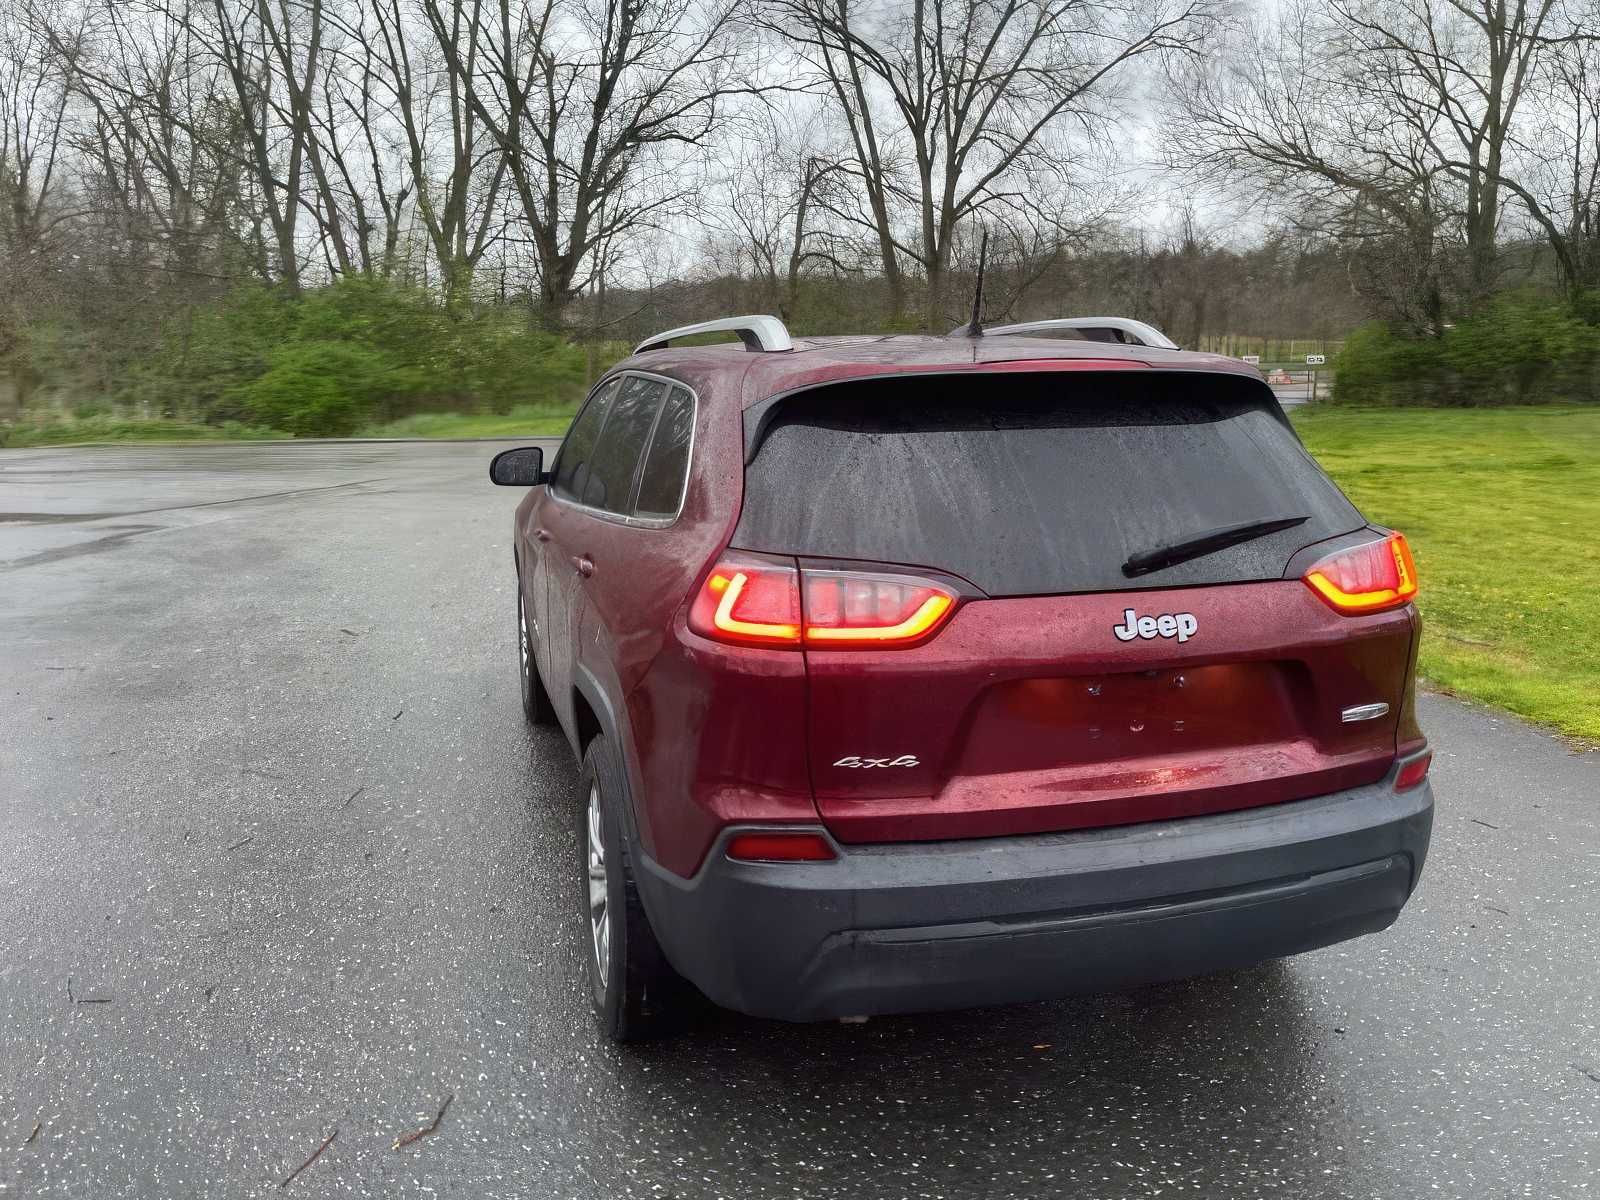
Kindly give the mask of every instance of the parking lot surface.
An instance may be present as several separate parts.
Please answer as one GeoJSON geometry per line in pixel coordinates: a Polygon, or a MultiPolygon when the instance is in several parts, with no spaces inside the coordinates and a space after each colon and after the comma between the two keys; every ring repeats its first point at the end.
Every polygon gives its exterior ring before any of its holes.
{"type": "Polygon", "coordinates": [[[483,444],[334,443],[0,451],[0,1196],[730,1197],[1560,1197],[1588,1194],[1600,1177],[1600,834],[1600,756],[1443,697],[1423,700],[1439,804],[1432,856],[1416,899],[1389,933],[1244,972],[1072,1002],[801,1028],[709,1012],[676,1039],[625,1051],[598,1042],[582,982],[575,764],[560,734],[526,727],[517,704],[510,518],[518,493],[489,485],[483,444]],[[394,1141],[431,1121],[452,1096],[435,1131],[397,1150],[394,1141]]]}

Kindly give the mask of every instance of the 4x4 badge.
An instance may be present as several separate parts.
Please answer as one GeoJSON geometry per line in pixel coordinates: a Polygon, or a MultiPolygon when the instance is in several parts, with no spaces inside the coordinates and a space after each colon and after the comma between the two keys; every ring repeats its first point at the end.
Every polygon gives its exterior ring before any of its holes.
{"type": "Polygon", "coordinates": [[[849,756],[839,759],[832,765],[836,767],[859,768],[917,767],[921,764],[915,755],[906,754],[893,758],[866,758],[858,756],[849,756]]]}
{"type": "Polygon", "coordinates": [[[1124,623],[1112,626],[1112,632],[1121,641],[1127,642],[1136,639],[1171,638],[1175,637],[1180,643],[1184,642],[1197,631],[1197,619],[1191,612],[1161,614],[1157,616],[1136,616],[1135,609],[1129,608],[1124,611],[1124,623]]]}

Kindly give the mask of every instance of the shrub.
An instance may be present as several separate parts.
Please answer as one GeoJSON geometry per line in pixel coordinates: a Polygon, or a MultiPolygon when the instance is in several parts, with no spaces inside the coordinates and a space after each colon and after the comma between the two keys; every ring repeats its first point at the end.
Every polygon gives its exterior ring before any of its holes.
{"type": "Polygon", "coordinates": [[[158,358],[129,374],[121,399],[152,411],[192,414],[214,423],[231,420],[262,423],[304,436],[333,436],[354,431],[368,422],[389,422],[418,412],[506,412],[523,405],[571,405],[581,396],[586,376],[584,350],[530,326],[526,310],[494,307],[445,312],[426,291],[387,281],[352,276],[296,296],[258,286],[246,287],[170,334],[158,358]]]}
{"type": "Polygon", "coordinates": [[[356,343],[311,341],[288,343],[269,355],[267,369],[258,377],[233,389],[231,397],[256,423],[284,430],[298,437],[348,436],[370,420],[380,397],[403,386],[406,369],[382,351],[356,343]]]}
{"type": "Polygon", "coordinates": [[[1583,311],[1535,293],[1516,292],[1502,295],[1435,338],[1408,338],[1382,325],[1367,325],[1351,334],[1338,358],[1334,402],[1397,405],[1473,406],[1557,402],[1600,403],[1600,326],[1584,319],[1583,311]]]}

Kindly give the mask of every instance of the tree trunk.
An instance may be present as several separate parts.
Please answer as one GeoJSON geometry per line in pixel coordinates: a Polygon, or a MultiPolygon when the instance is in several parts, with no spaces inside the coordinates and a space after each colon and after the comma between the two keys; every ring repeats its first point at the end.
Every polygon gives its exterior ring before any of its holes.
{"type": "Polygon", "coordinates": [[[926,274],[925,307],[921,323],[923,330],[933,334],[945,320],[944,308],[948,278],[948,267],[936,259],[929,264],[926,274]]]}

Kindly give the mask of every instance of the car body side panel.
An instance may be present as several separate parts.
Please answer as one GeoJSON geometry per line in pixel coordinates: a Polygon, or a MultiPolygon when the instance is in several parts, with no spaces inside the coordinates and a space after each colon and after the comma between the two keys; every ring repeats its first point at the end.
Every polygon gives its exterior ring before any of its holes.
{"type": "MultiPolygon", "coordinates": [[[[711,392],[715,385],[690,377],[684,382],[698,384],[695,439],[681,514],[667,527],[632,525],[608,519],[554,497],[542,511],[567,555],[582,556],[594,565],[592,575],[581,579],[568,567],[583,608],[573,662],[599,687],[629,733],[623,750],[641,845],[668,869],[691,873],[718,830],[729,819],[817,819],[804,752],[805,670],[800,654],[752,654],[699,641],[686,633],[685,602],[724,545],[736,520],[743,481],[739,423],[711,392]]],[[[552,689],[573,687],[562,678],[547,681],[552,689]]],[[[552,579],[563,574],[559,562],[552,566],[552,579]]]]}
{"type": "Polygon", "coordinates": [[[545,530],[549,540],[537,543],[545,565],[545,607],[540,626],[545,645],[545,681],[559,722],[574,743],[578,737],[572,683],[582,616],[583,595],[573,560],[587,540],[585,527],[590,521],[544,489],[531,514],[536,526],[545,530]]]}
{"type": "Polygon", "coordinates": [[[723,826],[737,822],[817,823],[806,755],[806,671],[800,653],[727,646],[700,638],[689,631],[680,612],[676,636],[629,698],[629,712],[639,744],[643,803],[654,831],[652,856],[664,869],[684,877],[694,874],[723,826]]]}
{"type": "Polygon", "coordinates": [[[529,489],[518,505],[514,517],[514,542],[519,585],[529,629],[533,659],[542,679],[549,679],[552,668],[549,657],[550,638],[543,636],[549,613],[548,591],[549,571],[548,557],[545,552],[544,530],[537,523],[537,510],[547,491],[544,484],[529,489]]]}

